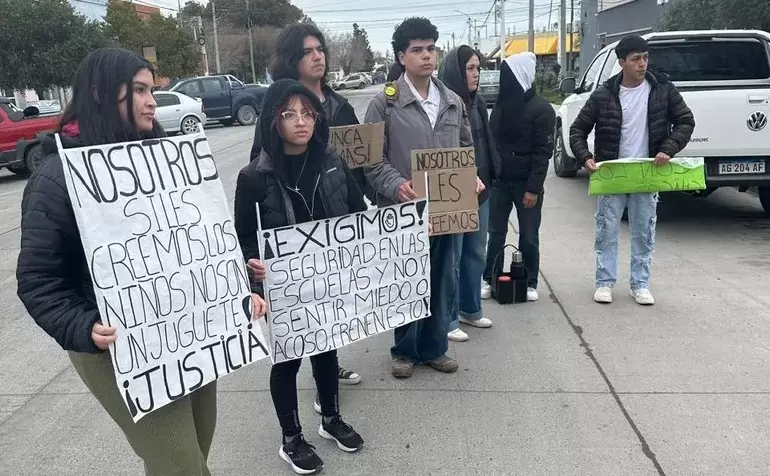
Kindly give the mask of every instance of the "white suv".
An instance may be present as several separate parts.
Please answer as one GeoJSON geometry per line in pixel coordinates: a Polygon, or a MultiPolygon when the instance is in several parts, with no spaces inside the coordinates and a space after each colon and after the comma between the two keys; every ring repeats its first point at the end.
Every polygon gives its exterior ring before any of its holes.
{"type": "MultiPolygon", "coordinates": [[[[667,75],[675,85],[694,114],[696,125],[690,143],[678,156],[705,157],[707,189],[697,194],[706,197],[720,186],[731,186],[745,192],[751,187],[757,186],[763,208],[770,214],[770,127],[767,127],[770,116],[770,34],[764,31],[744,30],[715,30],[711,31],[685,31],[649,33],[643,36],[649,42],[650,70],[667,75]]],[[[573,78],[564,78],[559,86],[562,92],[570,95],[557,111],[554,164],[555,173],[561,177],[574,177],[579,169],[569,144],[569,129],[588,98],[598,87],[621,70],[614,51],[618,43],[613,43],[600,51],[578,82],[573,78]]],[[[594,149],[594,132],[588,136],[589,148],[594,149]]]]}

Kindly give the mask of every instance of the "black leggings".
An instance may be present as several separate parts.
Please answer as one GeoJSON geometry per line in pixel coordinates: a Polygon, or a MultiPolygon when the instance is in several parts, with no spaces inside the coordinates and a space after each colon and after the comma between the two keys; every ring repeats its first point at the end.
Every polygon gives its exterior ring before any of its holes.
{"type": "MultiPolygon", "coordinates": [[[[294,437],[302,432],[298,414],[297,384],[296,378],[303,359],[296,359],[272,365],[270,383],[271,394],[284,437],[294,437]]],[[[337,373],[338,363],[336,350],[334,350],[310,357],[322,412],[323,416],[331,417],[339,414],[338,391],[338,377],[337,373]]]]}

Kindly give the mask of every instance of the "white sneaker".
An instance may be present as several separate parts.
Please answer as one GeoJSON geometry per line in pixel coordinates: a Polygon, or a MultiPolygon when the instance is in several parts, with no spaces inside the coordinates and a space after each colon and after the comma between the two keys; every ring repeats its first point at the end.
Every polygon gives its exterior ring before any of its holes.
{"type": "Polygon", "coordinates": [[[490,299],[492,296],[492,289],[490,284],[485,281],[482,280],[481,291],[481,299],[490,299]]]}
{"type": "Polygon", "coordinates": [[[464,342],[469,339],[469,335],[459,328],[451,331],[447,334],[447,338],[452,341],[459,342],[464,342]]]}
{"type": "Polygon", "coordinates": [[[649,289],[645,288],[641,288],[639,289],[630,291],[630,294],[638,304],[643,305],[653,305],[655,302],[655,300],[649,289]]]}
{"type": "Polygon", "coordinates": [[[613,299],[612,294],[612,288],[604,286],[597,288],[594,294],[593,298],[595,302],[600,303],[611,303],[613,299]]]}
{"type": "Polygon", "coordinates": [[[479,319],[475,320],[468,319],[463,317],[459,317],[459,322],[465,324],[475,327],[480,328],[488,328],[492,327],[493,323],[489,318],[483,317],[479,319]]]}
{"type": "Polygon", "coordinates": [[[527,301],[536,301],[540,298],[539,297],[538,291],[534,288],[529,287],[527,290],[527,301]]]}

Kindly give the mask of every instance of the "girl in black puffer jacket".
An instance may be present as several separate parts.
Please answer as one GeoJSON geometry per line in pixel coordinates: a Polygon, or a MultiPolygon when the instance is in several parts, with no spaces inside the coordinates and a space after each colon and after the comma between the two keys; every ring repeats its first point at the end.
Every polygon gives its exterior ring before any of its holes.
{"type": "MultiPolygon", "coordinates": [[[[22,203],[21,242],[17,267],[18,295],[34,320],[64,348],[80,377],[97,400],[121,429],[136,454],[142,458],[146,474],[156,476],[208,476],[207,459],[216,423],[216,382],[204,385],[193,393],[180,398],[134,422],[118,388],[109,349],[117,338],[117,330],[102,323],[78,227],[69,196],[62,163],[54,139],[50,137],[43,142],[46,158],[32,175],[25,189],[22,203]]],[[[92,146],[163,137],[165,133],[154,120],[156,105],[152,92],[155,81],[153,67],[148,61],[131,52],[117,49],[101,49],[90,54],[81,64],[73,85],[73,100],[63,113],[58,131],[64,148],[92,146]]],[[[111,454],[109,450],[103,456],[109,459],[111,454]]]]}
{"type": "MultiPolygon", "coordinates": [[[[362,192],[343,159],[327,145],[329,137],[328,121],[322,114],[322,106],[317,96],[299,82],[291,79],[281,79],[271,85],[263,102],[261,128],[262,148],[259,156],[242,169],[238,177],[235,196],[235,227],[244,256],[251,267],[263,270],[258,256],[256,204],[259,204],[262,229],[271,229],[299,223],[341,216],[367,209],[362,192]]],[[[310,474],[320,470],[324,464],[304,438],[299,421],[296,378],[303,359],[294,359],[272,365],[270,381],[271,393],[283,435],[279,455],[299,474],[310,474]]],[[[322,421],[318,432],[325,438],[334,439],[342,450],[356,452],[363,444],[361,437],[339,416],[337,352],[333,350],[310,357],[317,388],[322,421]]],[[[253,291],[265,295],[260,282],[253,282],[253,291]]]]}

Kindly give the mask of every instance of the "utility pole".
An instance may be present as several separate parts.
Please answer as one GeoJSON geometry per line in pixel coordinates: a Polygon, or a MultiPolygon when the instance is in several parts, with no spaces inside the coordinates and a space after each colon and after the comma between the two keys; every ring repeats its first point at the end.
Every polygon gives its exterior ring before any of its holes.
{"type": "Polygon", "coordinates": [[[249,11],[249,0],[245,0],[246,7],[247,21],[248,32],[249,38],[250,60],[252,76],[252,82],[256,83],[257,79],[256,76],[254,60],[253,38],[252,31],[252,24],[249,11]]]}
{"type": "Polygon", "coordinates": [[[505,0],[499,0],[500,18],[500,68],[502,67],[502,63],[505,59],[506,53],[506,47],[507,39],[505,25],[505,0]]]}
{"type": "Polygon", "coordinates": [[[454,48],[456,45],[455,33],[453,31],[452,36],[452,47],[454,48]]]}
{"type": "Polygon", "coordinates": [[[559,39],[558,48],[559,50],[558,61],[561,68],[562,74],[566,74],[567,70],[566,53],[566,0],[560,0],[559,15],[559,39]]]}
{"type": "Polygon", "coordinates": [[[574,59],[575,53],[573,49],[575,46],[575,0],[570,0],[569,11],[570,16],[569,25],[569,49],[567,53],[567,63],[568,67],[567,69],[571,75],[574,68],[574,59]]]}
{"type": "Polygon", "coordinates": [[[177,12],[178,21],[181,28],[182,25],[182,11],[181,0],[177,0],[178,6],[178,14],[177,12]]]}
{"type": "Polygon", "coordinates": [[[534,18],[535,4],[534,0],[529,0],[529,7],[528,30],[528,50],[534,54],[535,48],[535,35],[534,18]]]}
{"type": "Polygon", "coordinates": [[[209,66],[207,54],[205,44],[205,37],[204,35],[202,18],[199,14],[197,17],[198,21],[198,33],[197,37],[198,41],[204,61],[204,75],[207,76],[209,75],[209,66]]]}
{"type": "Polygon", "coordinates": [[[472,21],[470,17],[468,17],[468,44],[471,45],[472,45],[473,41],[473,36],[472,21]]]}
{"type": "Polygon", "coordinates": [[[215,0],[210,0],[212,8],[213,33],[214,39],[215,58],[216,66],[216,70],[217,74],[221,74],[221,69],[220,60],[218,40],[217,23],[215,4],[215,0]]]}

